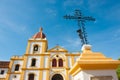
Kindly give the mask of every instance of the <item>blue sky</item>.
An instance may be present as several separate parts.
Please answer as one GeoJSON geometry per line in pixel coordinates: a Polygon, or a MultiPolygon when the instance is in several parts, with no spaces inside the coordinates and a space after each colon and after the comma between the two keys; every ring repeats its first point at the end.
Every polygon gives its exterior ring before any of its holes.
{"type": "Polygon", "coordinates": [[[120,56],[120,5],[120,0],[0,0],[0,60],[9,60],[11,56],[16,55],[23,55],[25,52],[27,44],[27,40],[31,37],[37,32],[38,32],[40,27],[42,26],[44,30],[43,32],[46,34],[49,45],[48,46],[49,49],[52,48],[58,44],[66,49],[71,52],[72,51],[80,51],[81,49],[81,44],[80,40],[76,31],[78,29],[77,22],[73,20],[67,20],[63,19],[63,15],[68,14],[73,15],[75,9],[80,9],[85,16],[92,16],[97,19],[96,20],[95,22],[87,22],[85,28],[86,26],[86,31],[88,34],[88,39],[90,43],[92,46],[92,50],[96,52],[100,52],[104,53],[104,55],[108,57],[112,57],[114,59],[118,59],[120,56]]]}

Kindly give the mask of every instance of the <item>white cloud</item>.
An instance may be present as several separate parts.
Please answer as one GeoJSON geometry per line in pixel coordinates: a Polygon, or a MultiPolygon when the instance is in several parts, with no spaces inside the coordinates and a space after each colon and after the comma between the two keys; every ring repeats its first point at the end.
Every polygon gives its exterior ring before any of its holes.
{"type": "Polygon", "coordinates": [[[55,9],[47,8],[46,7],[45,12],[46,12],[48,16],[56,16],[57,15],[57,11],[55,9]]]}
{"type": "Polygon", "coordinates": [[[51,4],[55,4],[56,2],[56,0],[47,0],[47,2],[51,4]]]}
{"type": "Polygon", "coordinates": [[[112,20],[116,22],[117,20],[119,23],[120,19],[119,15],[120,13],[120,8],[119,10],[120,6],[120,5],[114,5],[116,6],[112,6],[110,9],[109,8],[107,12],[106,10],[106,15],[104,17],[109,20],[112,20]]]}
{"type": "Polygon", "coordinates": [[[7,42],[8,38],[8,33],[5,32],[5,30],[0,28],[0,43],[1,45],[6,42],[7,42]]]}
{"type": "Polygon", "coordinates": [[[80,39],[76,38],[78,39],[69,39],[67,40],[69,44],[72,44],[72,46],[76,47],[80,45],[80,39]]]}
{"type": "Polygon", "coordinates": [[[100,44],[98,45],[104,44],[108,44],[109,45],[114,43],[115,45],[117,41],[118,43],[120,40],[120,29],[118,24],[118,26],[116,25],[117,26],[113,26],[111,27],[110,25],[108,29],[102,31],[92,35],[90,40],[92,41],[89,41],[93,44],[100,44]],[[92,37],[93,37],[93,38],[92,39],[92,37]]]}
{"type": "Polygon", "coordinates": [[[106,1],[104,0],[100,1],[102,0],[88,0],[88,7],[90,11],[98,10],[99,8],[105,4],[106,4],[106,1]]]}
{"type": "Polygon", "coordinates": [[[65,6],[78,6],[83,5],[83,0],[65,0],[63,4],[65,6]]]}
{"type": "Polygon", "coordinates": [[[90,11],[95,13],[96,11],[98,16],[99,14],[99,18],[100,16],[103,17],[103,18],[108,20],[111,21],[113,20],[114,21],[115,20],[117,20],[115,21],[120,20],[120,18],[117,16],[120,14],[120,10],[119,7],[120,9],[120,4],[118,3],[113,3],[112,5],[110,1],[102,0],[103,1],[99,0],[88,0],[88,4],[87,2],[88,6],[88,7],[90,11]],[[111,4],[111,5],[110,6],[110,4],[111,4]]]}
{"type": "Polygon", "coordinates": [[[67,39],[66,40],[66,44],[67,42],[66,48],[70,48],[72,50],[73,48],[73,50],[77,48],[80,48],[81,44],[81,42],[79,38],[72,38],[74,39],[69,38],[67,39]]]}
{"type": "Polygon", "coordinates": [[[113,40],[116,41],[120,40],[120,29],[118,29],[114,31],[113,36],[113,40]]]}
{"type": "Polygon", "coordinates": [[[23,25],[17,24],[16,23],[11,21],[11,20],[4,18],[6,19],[0,19],[1,28],[0,26],[1,29],[4,28],[2,29],[12,31],[18,34],[26,34],[27,31],[28,33],[27,27],[23,25]]]}

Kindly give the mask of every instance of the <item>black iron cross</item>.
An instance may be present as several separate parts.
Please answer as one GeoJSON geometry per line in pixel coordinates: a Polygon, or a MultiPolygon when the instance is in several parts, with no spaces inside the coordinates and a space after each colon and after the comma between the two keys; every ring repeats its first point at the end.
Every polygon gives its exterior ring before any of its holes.
{"type": "Polygon", "coordinates": [[[78,24],[79,28],[80,27],[77,31],[81,40],[82,44],[82,45],[87,44],[88,44],[87,35],[87,33],[85,31],[85,22],[88,21],[95,21],[95,18],[93,18],[90,16],[83,16],[80,10],[75,10],[74,16],[69,15],[65,15],[64,18],[66,19],[70,19],[77,20],[78,24]]]}

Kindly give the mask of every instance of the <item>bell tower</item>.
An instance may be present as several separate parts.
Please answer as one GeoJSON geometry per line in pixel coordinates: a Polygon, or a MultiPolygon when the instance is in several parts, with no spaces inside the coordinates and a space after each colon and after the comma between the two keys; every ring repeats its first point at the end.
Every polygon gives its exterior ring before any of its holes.
{"type": "Polygon", "coordinates": [[[33,37],[28,40],[27,50],[26,48],[26,53],[24,54],[41,54],[47,51],[48,45],[46,37],[44,33],[43,32],[43,28],[41,27],[39,32],[38,32],[32,36],[33,37]]]}

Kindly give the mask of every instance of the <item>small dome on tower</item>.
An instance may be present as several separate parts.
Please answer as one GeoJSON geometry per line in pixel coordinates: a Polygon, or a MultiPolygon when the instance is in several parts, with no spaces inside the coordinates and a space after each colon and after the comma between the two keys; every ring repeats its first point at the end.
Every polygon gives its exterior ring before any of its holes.
{"type": "Polygon", "coordinates": [[[39,32],[35,34],[32,38],[36,39],[37,38],[43,39],[47,37],[45,35],[42,31],[43,29],[41,28],[43,27],[41,27],[39,32]]]}

